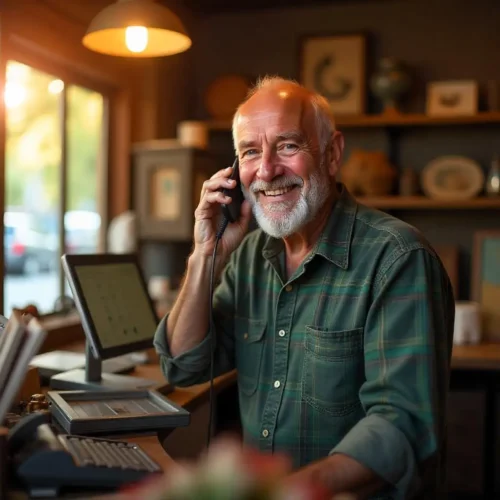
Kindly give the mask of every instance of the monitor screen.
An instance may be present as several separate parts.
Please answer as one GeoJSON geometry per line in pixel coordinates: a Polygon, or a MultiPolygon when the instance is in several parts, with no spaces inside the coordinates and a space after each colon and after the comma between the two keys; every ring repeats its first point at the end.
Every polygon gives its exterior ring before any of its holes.
{"type": "Polygon", "coordinates": [[[63,257],[64,267],[74,295],[86,333],[102,358],[130,351],[142,344],[143,348],[152,347],[152,342],[158,321],[139,266],[134,257],[104,255],[68,255],[63,257]]]}

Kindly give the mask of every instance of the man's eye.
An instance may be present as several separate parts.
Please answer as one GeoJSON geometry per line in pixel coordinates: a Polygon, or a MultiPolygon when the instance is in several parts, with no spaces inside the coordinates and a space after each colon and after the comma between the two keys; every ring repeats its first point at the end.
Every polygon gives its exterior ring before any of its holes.
{"type": "Polygon", "coordinates": [[[291,152],[296,151],[298,147],[296,144],[292,143],[287,143],[283,145],[283,149],[287,152],[291,152]]]}
{"type": "Polygon", "coordinates": [[[253,149],[245,151],[242,154],[242,158],[247,156],[251,156],[252,155],[257,154],[257,150],[253,149]]]}

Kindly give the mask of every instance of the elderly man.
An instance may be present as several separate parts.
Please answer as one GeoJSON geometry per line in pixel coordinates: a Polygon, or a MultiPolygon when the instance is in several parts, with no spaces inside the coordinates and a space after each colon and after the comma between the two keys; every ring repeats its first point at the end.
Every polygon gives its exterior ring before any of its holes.
{"type": "MultiPolygon", "coordinates": [[[[265,451],[289,454],[295,469],[290,479],[310,479],[323,484],[332,494],[349,491],[361,498],[442,498],[445,438],[445,413],[454,316],[454,300],[449,280],[434,250],[414,228],[393,217],[359,204],[336,179],[345,143],[335,125],[327,101],[294,82],[274,77],[261,80],[235,114],[233,125],[234,144],[240,163],[241,182],[245,197],[240,220],[229,225],[222,238],[216,262],[217,287],[213,303],[216,331],[215,375],[237,367],[241,417],[245,444],[265,451]],[[246,235],[252,209],[260,228],[246,235]]],[[[230,202],[221,189],[231,187],[230,168],[217,173],[205,183],[195,215],[194,248],[188,260],[186,275],[176,305],[160,324],[154,340],[166,375],[173,384],[185,385],[203,382],[209,378],[210,348],[208,317],[210,267],[221,204],[230,202]]]]}

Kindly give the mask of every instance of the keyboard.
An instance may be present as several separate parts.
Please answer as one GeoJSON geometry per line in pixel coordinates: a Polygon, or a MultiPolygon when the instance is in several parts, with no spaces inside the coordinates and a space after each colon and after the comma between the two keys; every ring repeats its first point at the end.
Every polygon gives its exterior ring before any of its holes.
{"type": "Polygon", "coordinates": [[[95,467],[114,468],[122,470],[138,471],[149,473],[162,471],[160,466],[149,457],[138,445],[121,441],[75,436],[63,434],[58,436],[61,443],[71,454],[77,466],[82,467],[95,467]]]}

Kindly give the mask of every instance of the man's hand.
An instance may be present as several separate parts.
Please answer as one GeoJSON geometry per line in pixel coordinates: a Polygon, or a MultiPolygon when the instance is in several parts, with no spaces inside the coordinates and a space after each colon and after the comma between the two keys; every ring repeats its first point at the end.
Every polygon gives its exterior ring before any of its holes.
{"type": "Polygon", "coordinates": [[[352,498],[358,500],[362,500],[368,498],[387,484],[378,476],[374,472],[357,461],[346,455],[338,453],[323,459],[304,467],[289,475],[287,482],[300,484],[307,483],[315,484],[326,489],[333,498],[352,498]]]}
{"type": "MultiPolygon", "coordinates": [[[[221,205],[230,203],[232,199],[221,192],[223,188],[230,189],[235,187],[235,181],[227,178],[231,175],[232,167],[228,168],[219,171],[203,184],[199,205],[195,211],[195,225],[194,230],[195,254],[206,256],[212,256],[218,228],[221,221],[221,205]]],[[[228,225],[220,243],[220,252],[221,262],[225,261],[241,242],[247,231],[251,215],[251,209],[248,202],[244,201],[242,206],[240,219],[236,222],[228,225]]]]}

